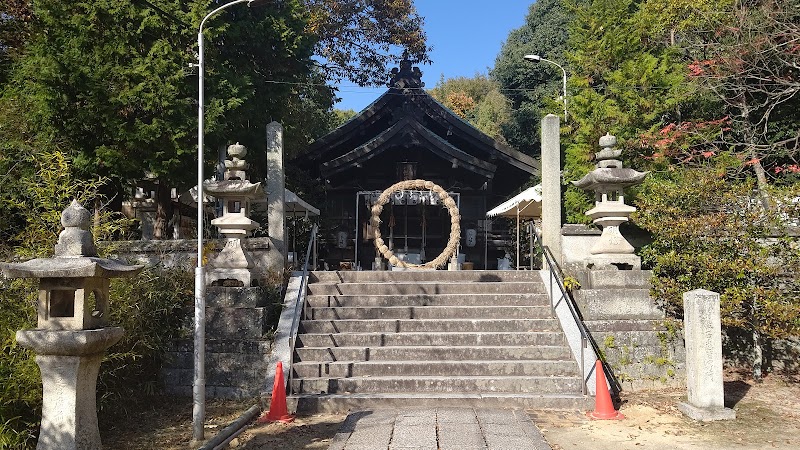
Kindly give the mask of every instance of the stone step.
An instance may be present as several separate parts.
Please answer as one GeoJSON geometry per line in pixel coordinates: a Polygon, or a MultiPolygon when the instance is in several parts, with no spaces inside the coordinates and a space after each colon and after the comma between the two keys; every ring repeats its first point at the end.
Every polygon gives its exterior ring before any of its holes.
{"type": "Polygon", "coordinates": [[[458,307],[448,306],[426,306],[420,307],[398,306],[390,307],[355,307],[311,308],[308,319],[313,320],[363,319],[506,319],[547,318],[551,316],[551,308],[547,306],[528,306],[524,307],[512,306],[462,306],[458,307]]]}
{"type": "Polygon", "coordinates": [[[395,333],[408,332],[524,332],[561,331],[560,325],[556,319],[450,319],[377,319],[365,320],[345,319],[343,320],[303,320],[300,324],[302,333],[334,333],[357,332],[395,333]]]}
{"type": "Polygon", "coordinates": [[[312,283],[308,285],[308,293],[314,295],[399,295],[422,294],[508,294],[541,293],[545,292],[543,283],[539,280],[535,282],[505,282],[501,283],[475,282],[459,282],[447,283],[439,281],[405,282],[345,283],[312,283]]]}
{"type": "Polygon", "coordinates": [[[565,344],[565,339],[562,333],[558,332],[494,332],[486,333],[482,332],[470,333],[453,332],[441,333],[417,332],[413,333],[341,333],[319,334],[302,334],[298,336],[298,347],[340,347],[363,346],[373,347],[384,346],[473,346],[486,345],[493,346],[510,345],[514,346],[535,345],[543,345],[552,346],[565,344]]]}
{"type": "Polygon", "coordinates": [[[463,271],[428,270],[408,270],[406,271],[312,271],[309,278],[313,282],[345,283],[360,282],[412,282],[429,281],[462,282],[466,281],[490,283],[495,282],[524,281],[540,281],[539,271],[505,271],[485,270],[463,271]]]}
{"type": "MultiPolygon", "coordinates": [[[[414,408],[444,408],[448,407],[465,408],[482,408],[519,409],[579,411],[591,410],[594,406],[594,397],[581,395],[580,391],[575,394],[505,393],[376,393],[330,394],[326,395],[312,394],[297,394],[288,396],[290,411],[307,414],[320,413],[346,413],[350,411],[393,408],[401,409],[414,408]]],[[[264,392],[262,396],[268,404],[270,398],[270,392],[264,392]]]]}
{"type": "Polygon", "coordinates": [[[492,376],[496,377],[515,376],[575,376],[579,371],[576,364],[573,360],[562,361],[558,360],[489,360],[485,361],[370,361],[342,362],[302,362],[294,363],[292,367],[296,376],[304,378],[325,377],[345,378],[350,377],[385,376],[405,376],[409,377],[426,376],[492,376]]]}
{"type": "Polygon", "coordinates": [[[489,306],[497,305],[514,306],[549,306],[548,294],[540,293],[532,294],[427,294],[393,295],[307,295],[306,300],[311,307],[358,307],[381,306],[489,306]]]}
{"type": "Polygon", "coordinates": [[[296,378],[292,380],[292,392],[303,394],[331,394],[357,392],[362,393],[411,392],[417,393],[430,392],[501,392],[549,394],[562,393],[581,393],[581,381],[579,377],[523,376],[420,376],[408,377],[376,376],[374,377],[346,378],[296,378]]]}
{"type": "Polygon", "coordinates": [[[571,356],[569,348],[565,346],[404,346],[400,347],[306,347],[296,348],[295,352],[299,361],[329,362],[334,361],[390,361],[437,360],[460,361],[468,360],[477,361],[502,359],[515,360],[545,359],[554,360],[568,360],[571,356]]]}

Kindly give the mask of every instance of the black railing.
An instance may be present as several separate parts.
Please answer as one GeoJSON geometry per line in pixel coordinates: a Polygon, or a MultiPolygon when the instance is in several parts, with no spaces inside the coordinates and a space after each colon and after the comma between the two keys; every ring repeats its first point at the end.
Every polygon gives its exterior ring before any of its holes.
{"type": "MultiPolygon", "coordinates": [[[[289,358],[288,377],[289,381],[288,386],[289,392],[292,393],[293,368],[293,364],[295,348],[299,326],[298,322],[301,316],[306,316],[307,309],[307,305],[304,294],[308,285],[308,281],[309,263],[311,260],[312,249],[315,249],[318,229],[318,225],[315,223],[311,231],[302,271],[301,282],[298,292],[289,340],[289,358]]],[[[315,267],[316,265],[316,252],[314,252],[315,267]]]]}
{"type": "MultiPolygon", "coordinates": [[[[549,248],[542,243],[541,238],[531,226],[531,235],[537,247],[541,249],[543,260],[549,270],[550,282],[550,289],[552,289],[553,281],[555,281],[561,293],[561,298],[558,303],[551,300],[552,315],[556,315],[555,310],[557,306],[561,301],[565,301],[572,317],[579,330],[581,338],[580,361],[581,375],[583,379],[582,387],[582,391],[585,396],[588,393],[585,366],[585,350],[590,344],[597,358],[601,360],[602,366],[607,379],[611,385],[614,392],[620,392],[621,386],[603,357],[598,345],[592,337],[590,332],[586,327],[578,311],[578,308],[570,292],[565,286],[563,273],[557,261],[549,248]]],[[[533,250],[531,247],[531,254],[533,257],[533,250]]]]}

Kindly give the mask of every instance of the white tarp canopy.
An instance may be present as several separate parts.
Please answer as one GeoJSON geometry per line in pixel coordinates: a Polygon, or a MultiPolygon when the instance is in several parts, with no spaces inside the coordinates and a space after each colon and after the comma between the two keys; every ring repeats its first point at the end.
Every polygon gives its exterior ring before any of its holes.
{"type": "MultiPolygon", "coordinates": [[[[298,217],[319,216],[320,211],[305,201],[292,191],[285,189],[284,200],[284,208],[286,217],[298,217]]],[[[191,205],[196,205],[197,201],[197,186],[193,186],[188,192],[183,194],[180,199],[184,204],[191,205]]],[[[256,198],[252,200],[254,209],[258,209],[265,210],[268,198],[265,192],[262,197],[256,198]]],[[[204,202],[210,202],[214,201],[214,197],[209,195],[204,192],[204,202]]]]}
{"type": "Polygon", "coordinates": [[[516,218],[517,237],[516,242],[516,268],[520,269],[520,219],[527,219],[540,218],[542,213],[542,184],[537,185],[527,189],[492,209],[486,213],[486,217],[501,217],[516,218]]]}
{"type": "Polygon", "coordinates": [[[542,209],[542,185],[538,184],[505,201],[486,213],[486,217],[495,217],[500,216],[514,218],[516,217],[526,219],[541,217],[542,209]]]}
{"type": "Polygon", "coordinates": [[[284,200],[285,204],[285,212],[287,217],[298,217],[319,216],[320,211],[302,199],[293,192],[285,188],[284,200]]]}

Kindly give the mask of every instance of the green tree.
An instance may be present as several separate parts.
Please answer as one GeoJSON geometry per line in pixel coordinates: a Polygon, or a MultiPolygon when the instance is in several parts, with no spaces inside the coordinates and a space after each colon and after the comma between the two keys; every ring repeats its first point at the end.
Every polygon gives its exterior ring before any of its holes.
{"type": "MultiPolygon", "coordinates": [[[[17,56],[13,80],[4,87],[4,96],[28,106],[30,127],[40,143],[58,144],[72,154],[74,163],[84,177],[108,176],[119,195],[128,181],[150,177],[159,185],[157,222],[165,226],[171,214],[170,187],[186,188],[194,183],[196,74],[188,68],[196,61],[193,53],[198,23],[217,2],[210,0],[153,2],[135,1],[62,2],[46,0],[32,4],[35,27],[22,56],[17,56]]],[[[213,18],[206,25],[206,152],[237,140],[254,150],[264,148],[263,125],[272,120],[280,121],[286,129],[286,148],[299,149],[328,129],[334,90],[324,83],[345,77],[362,82],[376,78],[395,45],[407,45],[420,60],[426,58],[421,22],[410,1],[348,2],[286,0],[252,8],[237,7],[224,11],[225,18],[213,18]],[[311,59],[316,52],[326,58],[323,67],[311,59]],[[364,28],[355,32],[355,23],[364,28]]],[[[263,156],[254,160],[256,178],[265,165],[263,156]]],[[[166,234],[160,226],[156,236],[166,234]]]]}
{"type": "Polygon", "coordinates": [[[337,108],[333,110],[332,120],[330,124],[329,131],[333,131],[335,129],[339,127],[354,117],[358,114],[355,110],[351,109],[342,110],[337,108]]]}
{"type": "MultiPolygon", "coordinates": [[[[569,60],[574,69],[570,81],[572,91],[570,96],[572,117],[571,132],[567,137],[564,176],[566,181],[577,180],[593,167],[592,160],[599,138],[609,131],[619,138],[628,165],[642,169],[648,164],[642,156],[650,156],[651,150],[641,144],[642,136],[655,133],[670,123],[707,119],[708,100],[699,93],[698,86],[689,80],[687,66],[689,59],[679,46],[671,45],[670,39],[663,39],[663,30],[648,25],[654,20],[660,20],[648,3],[635,0],[593,0],[575,8],[575,18],[570,25],[569,60]]],[[[570,186],[565,194],[568,220],[579,222],[588,220],[582,213],[591,206],[591,198],[570,186]]]]}
{"type": "Polygon", "coordinates": [[[478,73],[473,78],[463,77],[457,77],[449,79],[441,78],[435,87],[430,90],[430,94],[441,103],[478,129],[501,142],[506,143],[502,128],[511,120],[511,110],[510,103],[500,91],[498,83],[494,82],[486,75],[478,73]]]}
{"type": "Polygon", "coordinates": [[[653,235],[653,243],[644,249],[644,261],[653,267],[655,277],[652,293],[656,299],[671,315],[682,317],[682,294],[699,287],[721,293],[722,322],[726,327],[742,330],[752,336],[752,366],[754,378],[759,379],[770,362],[762,347],[777,339],[800,335],[800,279],[796,276],[800,265],[800,248],[786,235],[786,227],[793,224],[785,219],[800,217],[800,205],[793,201],[800,193],[800,185],[796,184],[771,191],[782,214],[769,214],[752,195],[756,182],[754,176],[740,177],[740,161],[735,155],[726,153],[716,156],[710,155],[691,166],[669,164],[662,158],[659,170],[648,177],[637,202],[638,211],[634,217],[635,222],[653,235]]]}
{"type": "Polygon", "coordinates": [[[316,54],[322,58],[321,66],[326,77],[333,80],[348,79],[362,86],[371,85],[384,85],[387,80],[387,66],[398,63],[403,52],[407,51],[410,57],[418,62],[429,62],[425,33],[423,29],[424,20],[417,13],[412,0],[305,0],[310,14],[307,32],[317,38],[316,54]]]}
{"type": "Polygon", "coordinates": [[[734,149],[746,167],[752,168],[758,182],[757,186],[763,206],[768,209],[773,207],[769,190],[769,172],[781,179],[790,167],[796,167],[800,153],[800,67],[798,61],[798,37],[800,33],[800,0],[776,1],[772,0],[742,1],[737,0],[717,14],[707,14],[706,21],[712,31],[697,37],[694,42],[697,58],[689,67],[693,78],[722,102],[722,114],[728,118],[729,127],[720,137],[721,147],[734,149]]]}
{"type": "Polygon", "coordinates": [[[500,84],[500,91],[512,102],[512,119],[503,126],[503,134],[510,145],[529,155],[538,156],[540,151],[539,146],[540,133],[538,132],[541,118],[548,113],[560,114],[564,107],[559,99],[562,94],[562,74],[558,68],[547,63],[533,64],[522,59],[525,54],[537,54],[558,63],[570,73],[570,67],[565,58],[568,36],[567,27],[571,20],[570,13],[565,0],[538,0],[530,6],[524,25],[512,31],[503,45],[490,76],[500,84]]]}
{"type": "Polygon", "coordinates": [[[0,6],[0,87],[6,82],[13,62],[22,52],[31,34],[31,24],[33,17],[29,0],[5,0],[0,6]]]}

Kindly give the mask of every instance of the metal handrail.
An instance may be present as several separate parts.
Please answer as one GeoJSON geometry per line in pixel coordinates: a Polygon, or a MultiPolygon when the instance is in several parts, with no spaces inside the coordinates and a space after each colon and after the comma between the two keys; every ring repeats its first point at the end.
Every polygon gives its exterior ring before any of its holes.
{"type": "Polygon", "coordinates": [[[314,224],[311,231],[302,272],[301,282],[298,292],[290,335],[289,339],[290,343],[288,375],[288,389],[292,394],[293,364],[296,341],[299,327],[298,321],[301,315],[306,315],[306,305],[304,293],[306,291],[308,283],[308,270],[311,257],[311,253],[316,244],[316,240],[318,229],[318,225],[314,224]],[[302,311],[297,309],[302,307],[302,311]]]}
{"type": "MultiPolygon", "coordinates": [[[[542,251],[543,258],[548,265],[550,276],[550,287],[555,279],[560,291],[579,330],[581,337],[581,352],[580,357],[581,375],[583,379],[582,388],[583,395],[587,395],[588,391],[585,375],[584,349],[590,344],[601,363],[606,377],[609,381],[616,392],[620,391],[620,384],[608,366],[607,362],[603,359],[600,349],[583,322],[574,299],[565,286],[563,272],[548,246],[544,245],[539,235],[531,230],[532,235],[536,244],[542,251]]],[[[555,309],[556,305],[551,301],[552,314],[555,315],[555,309]]]]}

